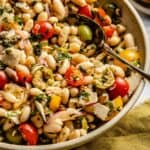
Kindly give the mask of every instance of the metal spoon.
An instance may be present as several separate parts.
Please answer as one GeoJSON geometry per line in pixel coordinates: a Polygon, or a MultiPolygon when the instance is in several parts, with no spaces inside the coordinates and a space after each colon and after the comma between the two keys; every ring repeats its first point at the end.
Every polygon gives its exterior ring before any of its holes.
{"type": "Polygon", "coordinates": [[[105,43],[106,40],[105,35],[101,26],[91,19],[87,17],[82,15],[77,15],[76,13],[76,17],[80,23],[81,22],[82,22],[92,27],[93,28],[95,28],[96,35],[95,37],[94,44],[96,41],[96,43],[102,50],[106,52],[113,57],[117,59],[126,65],[131,69],[137,72],[142,76],[148,80],[150,81],[150,75],[146,73],[141,69],[137,67],[136,67],[121,57],[115,52],[113,50],[110,46],[105,43]]]}

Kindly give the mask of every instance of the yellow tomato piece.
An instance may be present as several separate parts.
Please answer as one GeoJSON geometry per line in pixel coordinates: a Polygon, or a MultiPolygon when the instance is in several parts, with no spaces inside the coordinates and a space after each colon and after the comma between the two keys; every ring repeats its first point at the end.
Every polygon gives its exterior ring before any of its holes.
{"type": "MultiPolygon", "coordinates": [[[[138,52],[134,50],[127,49],[122,51],[121,51],[119,55],[126,60],[130,62],[133,62],[140,59],[140,57],[139,52],[138,52]]],[[[114,62],[115,65],[119,66],[125,70],[127,69],[127,66],[122,63],[119,61],[115,59],[114,62]]]]}
{"type": "Polygon", "coordinates": [[[86,0],[87,3],[92,3],[98,1],[96,0],[86,0]]]}
{"type": "Polygon", "coordinates": [[[119,96],[112,101],[112,102],[115,109],[119,109],[117,108],[121,109],[123,106],[123,100],[121,96],[119,96]]]}
{"type": "Polygon", "coordinates": [[[121,57],[129,61],[130,62],[138,60],[140,58],[139,54],[140,53],[134,50],[127,49],[122,51],[121,50],[120,55],[121,57]]]}
{"type": "Polygon", "coordinates": [[[56,95],[52,95],[54,96],[51,96],[51,101],[50,99],[49,107],[52,111],[56,111],[59,107],[61,103],[61,97],[56,95]]]}

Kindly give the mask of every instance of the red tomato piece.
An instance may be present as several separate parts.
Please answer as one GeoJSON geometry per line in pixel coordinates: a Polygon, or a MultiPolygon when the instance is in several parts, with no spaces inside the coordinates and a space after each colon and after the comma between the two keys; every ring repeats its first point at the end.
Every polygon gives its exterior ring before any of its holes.
{"type": "Polygon", "coordinates": [[[32,33],[35,35],[40,35],[44,41],[45,40],[46,40],[52,37],[53,37],[54,33],[54,28],[53,27],[49,22],[45,21],[40,21],[42,22],[37,22],[34,26],[32,30],[32,33]]]}
{"type": "Polygon", "coordinates": [[[27,141],[29,145],[36,145],[38,141],[38,133],[36,129],[33,125],[27,123],[23,123],[25,124],[21,124],[19,127],[19,130],[21,133],[25,141],[27,141]]]}
{"type": "Polygon", "coordinates": [[[99,17],[100,16],[104,18],[106,15],[106,13],[104,9],[100,7],[98,10],[99,17]]]}
{"type": "Polygon", "coordinates": [[[8,79],[5,73],[3,72],[5,71],[0,70],[0,89],[3,89],[5,85],[8,81],[8,79]]]}
{"type": "Polygon", "coordinates": [[[90,18],[92,18],[92,15],[89,5],[85,5],[87,6],[80,7],[79,10],[79,14],[86,16],[90,18]]]}
{"type": "Polygon", "coordinates": [[[83,75],[79,70],[72,66],[73,67],[71,67],[66,71],[65,75],[65,79],[66,79],[68,84],[74,87],[76,87],[80,86],[84,84],[84,79],[83,75]]]}
{"type": "Polygon", "coordinates": [[[115,28],[111,26],[104,26],[103,28],[105,33],[108,38],[111,37],[112,37],[113,34],[115,30],[115,28]]]}
{"type": "Polygon", "coordinates": [[[129,86],[128,82],[123,78],[119,77],[117,77],[114,84],[108,91],[110,99],[113,99],[119,96],[123,97],[128,94],[129,86]]]}
{"type": "Polygon", "coordinates": [[[30,74],[24,73],[26,72],[17,71],[18,81],[19,83],[24,85],[26,82],[29,83],[33,82],[32,81],[32,75],[30,74]]]}

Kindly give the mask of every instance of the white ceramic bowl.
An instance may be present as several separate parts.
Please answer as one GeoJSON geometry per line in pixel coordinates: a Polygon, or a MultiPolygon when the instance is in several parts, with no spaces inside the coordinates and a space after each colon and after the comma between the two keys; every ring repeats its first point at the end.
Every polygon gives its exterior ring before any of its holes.
{"type": "MultiPolygon", "coordinates": [[[[22,146],[4,143],[0,143],[0,150],[4,149],[23,150],[64,150],[74,148],[86,143],[92,140],[100,135],[105,131],[111,127],[119,121],[133,106],[139,97],[139,96],[141,93],[144,86],[144,82],[142,80],[136,91],[133,95],[130,100],[119,114],[110,121],[105,124],[101,126],[97,129],[93,131],[85,136],[69,141],[61,143],[55,144],[46,145],[38,146],[22,146]]],[[[144,26],[139,16],[136,11],[129,2],[128,0],[109,0],[116,3],[121,9],[123,13],[122,21],[127,27],[129,32],[133,33],[134,37],[135,37],[136,43],[138,46],[142,56],[143,56],[143,67],[146,72],[148,72],[149,64],[150,54],[148,46],[148,38],[145,31],[144,26]]],[[[99,0],[103,3],[105,1],[103,0],[99,0]]]]}

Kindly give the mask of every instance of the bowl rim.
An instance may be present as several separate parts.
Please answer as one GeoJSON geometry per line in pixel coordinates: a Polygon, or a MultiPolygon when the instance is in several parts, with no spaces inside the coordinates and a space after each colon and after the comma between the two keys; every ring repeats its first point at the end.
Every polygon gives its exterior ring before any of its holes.
{"type": "MultiPolygon", "coordinates": [[[[142,80],[139,86],[136,90],[131,99],[126,105],[120,113],[115,117],[111,120],[106,123],[100,127],[84,136],[83,136],[79,138],[64,142],[55,144],[39,145],[34,146],[20,145],[10,144],[2,142],[0,142],[0,148],[7,149],[21,150],[27,150],[25,149],[32,150],[56,150],[69,148],[73,148],[75,147],[74,145],[78,146],[79,145],[84,144],[97,137],[105,131],[112,127],[114,125],[134,106],[134,104],[137,102],[138,98],[142,92],[143,89],[145,84],[144,81],[145,80],[142,80]]],[[[144,39],[145,53],[144,71],[148,72],[149,70],[149,66],[148,57],[150,54],[149,47],[148,36],[145,29],[144,25],[139,15],[135,9],[128,0],[123,0],[123,1],[125,4],[130,10],[136,19],[141,29],[143,36],[144,39]]]]}

